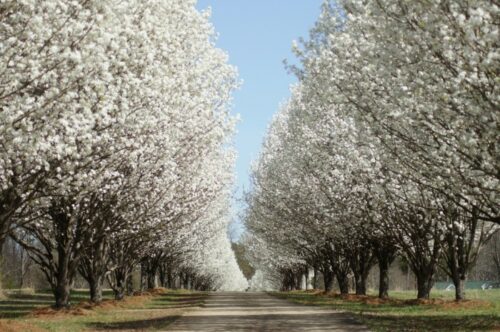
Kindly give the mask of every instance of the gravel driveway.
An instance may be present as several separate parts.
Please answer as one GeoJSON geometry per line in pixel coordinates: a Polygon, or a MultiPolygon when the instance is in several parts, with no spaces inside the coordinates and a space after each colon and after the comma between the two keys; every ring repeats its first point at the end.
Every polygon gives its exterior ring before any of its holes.
{"type": "Polygon", "coordinates": [[[312,332],[335,331],[369,331],[366,327],[360,324],[345,314],[334,310],[318,307],[296,305],[283,300],[272,297],[264,293],[214,293],[205,301],[205,305],[200,309],[189,311],[167,328],[171,331],[202,331],[206,332],[225,331],[281,331],[285,332],[304,331],[312,332]]]}

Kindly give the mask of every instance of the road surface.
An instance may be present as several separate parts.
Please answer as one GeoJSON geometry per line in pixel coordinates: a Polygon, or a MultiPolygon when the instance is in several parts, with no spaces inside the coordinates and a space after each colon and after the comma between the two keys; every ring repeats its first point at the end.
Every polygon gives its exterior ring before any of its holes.
{"type": "Polygon", "coordinates": [[[189,311],[168,327],[168,331],[195,331],[212,332],[229,331],[233,332],[242,331],[276,331],[285,332],[304,331],[313,332],[336,331],[349,331],[364,332],[369,330],[345,314],[334,310],[311,306],[304,306],[290,303],[290,302],[272,297],[264,293],[238,293],[214,293],[205,300],[205,305],[201,308],[189,311]]]}

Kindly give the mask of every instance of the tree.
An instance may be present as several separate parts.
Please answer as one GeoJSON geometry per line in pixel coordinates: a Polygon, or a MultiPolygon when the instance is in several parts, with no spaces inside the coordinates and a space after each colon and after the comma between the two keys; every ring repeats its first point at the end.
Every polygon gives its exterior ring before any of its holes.
{"type": "MultiPolygon", "coordinates": [[[[0,113],[6,120],[0,129],[7,143],[2,146],[2,207],[0,224],[23,245],[42,268],[53,288],[57,307],[68,306],[71,282],[78,270],[89,282],[92,300],[98,302],[104,277],[108,278],[117,298],[122,298],[131,272],[141,259],[156,252],[181,247],[178,242],[201,229],[213,230],[219,244],[220,228],[211,228],[217,221],[207,217],[209,208],[218,209],[214,202],[231,185],[233,158],[228,147],[235,120],[228,112],[229,97],[236,84],[235,69],[226,63],[228,57],[214,46],[214,32],[207,15],[196,11],[194,1],[96,1],[77,1],[67,5],[65,1],[50,0],[42,6],[4,2],[0,15],[9,33],[27,33],[20,38],[9,39],[9,56],[20,60],[16,66],[8,64],[5,71],[9,81],[0,86],[0,113]],[[22,186],[24,173],[28,174],[28,185],[22,186]]],[[[219,273],[195,271],[199,279],[212,279],[228,269],[238,278],[234,256],[228,255],[219,273]]],[[[225,284],[202,283],[204,287],[221,287],[225,284]]],[[[155,265],[149,276],[154,278],[157,270],[155,265]]],[[[193,268],[187,262],[185,270],[193,268]]]]}

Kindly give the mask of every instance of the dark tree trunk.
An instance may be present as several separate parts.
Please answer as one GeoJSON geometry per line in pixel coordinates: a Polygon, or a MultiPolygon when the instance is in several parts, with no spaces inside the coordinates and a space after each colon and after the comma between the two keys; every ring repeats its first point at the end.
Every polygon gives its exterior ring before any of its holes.
{"type": "Polygon", "coordinates": [[[140,288],[141,292],[144,292],[147,288],[147,272],[144,261],[142,264],[141,262],[140,279],[140,288]]]}
{"type": "Polygon", "coordinates": [[[451,228],[447,229],[446,238],[446,248],[444,255],[446,263],[443,267],[445,271],[452,279],[455,287],[455,299],[458,301],[465,299],[465,284],[470,267],[474,265],[478,256],[479,250],[484,243],[490,238],[484,228],[479,222],[478,215],[478,211],[475,206],[470,215],[462,211],[449,209],[446,214],[449,215],[451,228]],[[457,225],[456,221],[462,221],[462,228],[457,225]]]}
{"type": "Polygon", "coordinates": [[[126,284],[125,286],[126,281],[125,278],[120,277],[116,279],[116,285],[113,290],[114,291],[114,295],[116,300],[123,300],[125,296],[125,292],[126,284]]]}
{"type": "MultiPolygon", "coordinates": [[[[3,256],[3,248],[6,241],[6,237],[1,235],[0,233],[0,265],[2,262],[3,258],[2,254],[3,256]]],[[[0,221],[1,223],[1,219],[0,221]]]]}
{"type": "Polygon", "coordinates": [[[389,286],[389,265],[386,259],[381,262],[379,259],[379,292],[378,297],[382,299],[388,298],[389,286]]]}
{"type": "Polygon", "coordinates": [[[313,289],[317,289],[318,288],[317,283],[317,268],[314,268],[313,271],[313,276],[312,285],[313,289]]]}
{"type": "Polygon", "coordinates": [[[147,285],[148,289],[152,289],[157,288],[157,283],[156,274],[150,273],[148,273],[147,276],[147,285]]]}
{"type": "Polygon", "coordinates": [[[95,303],[100,303],[102,300],[102,288],[103,282],[102,277],[98,277],[96,278],[92,278],[89,280],[90,296],[91,301],[95,303]]]}
{"type": "Polygon", "coordinates": [[[337,271],[336,274],[336,276],[340,292],[343,295],[347,295],[349,292],[349,281],[348,274],[342,271],[337,271]]]}
{"type": "Polygon", "coordinates": [[[133,275],[129,275],[127,279],[126,286],[126,291],[129,296],[133,295],[134,291],[132,276],[133,275]]]}
{"type": "Polygon", "coordinates": [[[160,286],[163,287],[167,288],[167,269],[165,264],[160,264],[158,272],[159,272],[159,276],[160,286]]]}
{"type": "Polygon", "coordinates": [[[374,252],[377,259],[379,270],[379,298],[388,298],[389,286],[389,270],[390,266],[395,259],[397,250],[393,245],[387,245],[383,243],[379,242],[374,245],[374,252]]]}
{"type": "Polygon", "coordinates": [[[366,295],[366,282],[367,276],[364,274],[358,275],[360,274],[355,274],[355,291],[356,295],[366,295]]]}
{"type": "Polygon", "coordinates": [[[170,267],[168,267],[167,270],[167,288],[171,289],[175,288],[173,275],[172,271],[170,267]]]}
{"type": "Polygon", "coordinates": [[[333,287],[333,273],[328,270],[321,272],[323,273],[324,285],[324,290],[327,292],[331,291],[333,287]]]}
{"type": "Polygon", "coordinates": [[[157,253],[155,256],[146,258],[141,262],[141,274],[144,276],[147,288],[149,289],[153,289],[158,287],[156,276],[159,268],[161,264],[160,263],[163,256],[161,253],[157,253]]]}
{"type": "Polygon", "coordinates": [[[57,278],[57,283],[54,288],[53,291],[55,299],[55,307],[57,308],[61,308],[68,307],[70,304],[69,299],[70,301],[71,281],[64,275],[60,276],[62,277],[57,278]]]}
{"type": "Polygon", "coordinates": [[[121,267],[116,269],[107,276],[110,285],[113,291],[116,300],[120,300],[124,299],[127,286],[127,281],[129,278],[129,274],[127,268],[121,267]]]}
{"type": "Polygon", "coordinates": [[[459,277],[453,280],[455,288],[455,297],[456,301],[460,301],[465,299],[465,283],[466,279],[464,275],[463,277],[459,277]]]}
{"type": "MultiPolygon", "coordinates": [[[[124,298],[125,292],[132,292],[131,281],[132,283],[131,277],[135,267],[140,262],[139,259],[140,254],[137,249],[138,248],[137,239],[125,239],[127,240],[118,239],[110,244],[110,263],[115,266],[114,270],[106,276],[110,286],[113,290],[115,297],[115,299],[120,300],[124,298]]],[[[142,279],[140,287],[143,287],[142,279]]]]}
{"type": "Polygon", "coordinates": [[[59,201],[53,201],[47,212],[50,217],[51,226],[53,229],[54,238],[49,237],[43,230],[25,225],[23,229],[30,234],[30,238],[36,238],[41,246],[35,247],[28,241],[19,237],[14,233],[13,238],[31,254],[35,263],[39,265],[42,271],[45,275],[54,295],[56,308],[61,308],[69,306],[70,302],[70,292],[73,279],[78,267],[81,257],[81,249],[83,235],[86,230],[79,219],[77,214],[69,216],[66,208],[70,209],[74,201],[67,201],[62,199],[59,201]]]}
{"type": "Polygon", "coordinates": [[[424,273],[420,273],[422,274],[417,274],[417,298],[420,299],[429,299],[430,295],[430,292],[433,284],[432,281],[432,274],[424,273]]]}
{"type": "Polygon", "coordinates": [[[294,277],[295,283],[295,289],[298,290],[302,290],[302,279],[303,275],[301,270],[300,272],[295,273],[294,277]]]}
{"type": "Polygon", "coordinates": [[[9,235],[11,226],[13,221],[13,217],[15,213],[22,205],[23,200],[18,194],[16,190],[11,186],[8,190],[2,190],[2,193],[0,203],[0,259],[2,256],[2,249],[8,235],[9,235]]]}
{"type": "MultiPolygon", "coordinates": [[[[442,258],[443,238],[443,231],[440,223],[436,222],[434,214],[430,209],[425,209],[421,207],[415,207],[410,204],[405,208],[399,211],[396,222],[401,223],[402,227],[393,227],[391,230],[400,247],[402,253],[412,271],[415,275],[417,279],[417,299],[428,299],[433,283],[433,277],[437,267],[438,261],[442,258]]],[[[432,207],[431,201],[436,197],[428,195],[425,191],[422,191],[419,200],[419,205],[432,207]]]]}
{"type": "Polygon", "coordinates": [[[366,295],[366,283],[368,275],[370,270],[374,264],[375,260],[374,250],[372,244],[362,237],[356,241],[358,241],[358,245],[354,245],[349,251],[346,256],[347,261],[348,260],[350,267],[354,274],[355,284],[355,291],[356,295],[366,295]]]}
{"type": "Polygon", "coordinates": [[[105,276],[108,271],[107,267],[108,259],[106,247],[105,238],[103,237],[98,239],[94,239],[94,243],[88,244],[83,250],[84,254],[79,265],[78,270],[83,278],[86,280],[89,285],[90,295],[90,300],[95,303],[100,303],[102,300],[102,289],[105,276]]]}

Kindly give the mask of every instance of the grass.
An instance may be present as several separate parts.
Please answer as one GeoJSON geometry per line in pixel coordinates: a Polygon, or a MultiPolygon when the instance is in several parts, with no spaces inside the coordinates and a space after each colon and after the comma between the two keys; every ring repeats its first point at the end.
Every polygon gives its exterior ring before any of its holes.
{"type": "MultiPolygon", "coordinates": [[[[50,290],[40,291],[35,293],[31,291],[21,290],[3,290],[6,299],[0,299],[0,318],[17,318],[25,316],[29,314],[34,310],[38,308],[51,306],[55,303],[53,295],[50,290]]],[[[87,290],[71,290],[71,304],[75,305],[88,300],[89,296],[87,290]]],[[[113,295],[111,290],[103,290],[103,299],[112,299],[113,295]]]]}
{"type": "Polygon", "coordinates": [[[454,302],[454,292],[440,291],[432,291],[430,301],[416,301],[416,292],[390,292],[391,299],[380,301],[374,294],[363,297],[352,296],[342,297],[337,294],[326,294],[322,292],[301,291],[274,293],[270,294],[301,304],[327,306],[348,312],[368,326],[372,331],[500,331],[500,290],[469,290],[466,294],[469,299],[461,302],[454,302]]]}
{"type": "Polygon", "coordinates": [[[72,292],[72,308],[58,311],[51,308],[53,301],[50,292],[43,292],[32,294],[8,294],[7,299],[0,301],[0,330],[5,331],[31,331],[35,332],[42,331],[113,331],[128,330],[152,331],[164,329],[175,320],[188,308],[201,305],[206,295],[202,293],[179,290],[164,290],[126,298],[124,301],[109,300],[112,296],[111,292],[107,291],[103,294],[106,299],[101,305],[93,305],[87,302],[88,292],[84,290],[72,292]]]}

